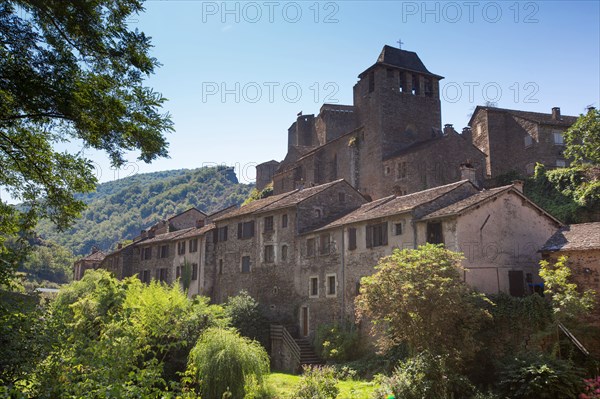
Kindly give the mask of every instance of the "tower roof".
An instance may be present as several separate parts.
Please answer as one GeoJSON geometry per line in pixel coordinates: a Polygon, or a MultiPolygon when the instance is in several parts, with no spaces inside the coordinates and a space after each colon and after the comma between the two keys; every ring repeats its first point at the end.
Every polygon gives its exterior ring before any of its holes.
{"type": "Polygon", "coordinates": [[[383,65],[390,66],[423,74],[437,77],[437,78],[441,79],[444,77],[432,73],[428,70],[415,52],[404,50],[390,46],[385,45],[382,50],[377,60],[377,62],[359,75],[360,78],[368,71],[377,65],[383,65]]]}

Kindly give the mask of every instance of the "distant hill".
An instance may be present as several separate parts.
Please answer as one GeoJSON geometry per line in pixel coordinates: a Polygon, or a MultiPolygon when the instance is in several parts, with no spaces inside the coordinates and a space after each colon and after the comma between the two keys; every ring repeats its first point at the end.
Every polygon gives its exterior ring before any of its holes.
{"type": "Polygon", "coordinates": [[[98,185],[96,192],[78,196],[89,206],[82,216],[68,231],[58,233],[49,221],[44,220],[39,223],[37,231],[43,239],[50,240],[68,248],[76,255],[88,254],[94,245],[103,250],[109,250],[119,241],[130,239],[139,234],[140,230],[168,217],[190,208],[195,207],[205,212],[210,213],[234,204],[243,203],[255,185],[239,183],[233,168],[224,167],[207,167],[190,170],[186,169],[140,174],[98,185]]]}

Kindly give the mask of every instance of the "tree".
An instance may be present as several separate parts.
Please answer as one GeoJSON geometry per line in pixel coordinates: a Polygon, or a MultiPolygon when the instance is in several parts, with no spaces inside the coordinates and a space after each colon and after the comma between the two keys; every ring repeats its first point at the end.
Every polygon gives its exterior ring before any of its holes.
{"type": "Polygon", "coordinates": [[[406,343],[412,356],[426,349],[434,355],[447,355],[455,359],[467,359],[473,356],[479,347],[479,343],[475,337],[480,325],[490,315],[478,303],[481,299],[480,295],[470,290],[460,277],[462,255],[445,249],[441,245],[425,244],[414,250],[394,250],[392,255],[382,258],[376,268],[377,272],[371,276],[362,278],[360,293],[356,300],[357,311],[359,318],[367,318],[373,322],[373,332],[382,348],[386,349],[401,343],[406,343]]]}
{"type": "Polygon", "coordinates": [[[247,388],[255,384],[261,386],[264,382],[264,377],[269,373],[269,357],[263,347],[257,342],[241,336],[235,330],[220,328],[209,328],[202,335],[190,353],[188,370],[194,377],[195,381],[199,383],[201,397],[207,399],[221,399],[228,392],[231,398],[243,398],[247,392],[247,388]]]}
{"type": "Polygon", "coordinates": [[[591,107],[585,115],[582,114],[577,120],[564,134],[564,141],[566,148],[564,153],[566,157],[573,158],[575,163],[581,163],[588,161],[600,166],[600,111],[591,107]]]}
{"type": "Polygon", "coordinates": [[[107,151],[113,166],[123,165],[125,151],[140,150],[139,160],[148,162],[167,155],[167,144],[163,134],[173,129],[169,114],[160,114],[159,109],[166,99],[148,87],[143,86],[143,79],[153,73],[159,63],[149,55],[150,39],[140,31],[127,29],[127,18],[144,10],[140,0],[108,0],[68,2],[60,0],[8,0],[0,3],[0,138],[0,184],[15,200],[24,202],[22,207],[14,207],[0,199],[0,254],[5,262],[0,262],[0,281],[6,281],[27,247],[26,240],[40,218],[48,218],[60,229],[66,228],[84,209],[83,202],[75,199],[73,193],[93,191],[96,181],[90,162],[80,153],[68,153],[57,150],[55,145],[73,140],[85,147],[107,151]]]}

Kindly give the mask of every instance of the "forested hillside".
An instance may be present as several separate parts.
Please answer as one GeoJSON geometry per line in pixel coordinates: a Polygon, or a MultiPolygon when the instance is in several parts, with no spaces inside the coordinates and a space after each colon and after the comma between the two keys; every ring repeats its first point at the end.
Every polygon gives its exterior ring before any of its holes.
{"type": "Polygon", "coordinates": [[[50,240],[68,248],[76,255],[88,254],[92,247],[96,246],[105,251],[110,249],[120,240],[130,239],[139,234],[141,228],[145,228],[163,219],[190,208],[195,207],[205,212],[210,213],[228,206],[241,203],[247,198],[254,185],[239,184],[233,168],[223,167],[208,167],[190,170],[185,169],[134,175],[126,178],[98,185],[96,192],[80,196],[88,205],[81,218],[67,231],[59,232],[46,220],[39,223],[37,231],[43,239],[50,240]]]}

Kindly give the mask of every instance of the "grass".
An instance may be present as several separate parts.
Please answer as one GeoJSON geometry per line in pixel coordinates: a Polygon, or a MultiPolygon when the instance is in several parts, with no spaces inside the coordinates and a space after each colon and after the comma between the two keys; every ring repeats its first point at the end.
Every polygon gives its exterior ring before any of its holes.
{"type": "MultiPolygon", "coordinates": [[[[346,381],[340,381],[338,385],[340,392],[336,399],[370,399],[377,387],[375,383],[366,381],[354,380],[350,380],[346,381]]],[[[274,399],[290,399],[295,387],[300,382],[300,376],[281,373],[270,373],[268,380],[269,385],[274,389],[275,395],[274,399]]]]}

